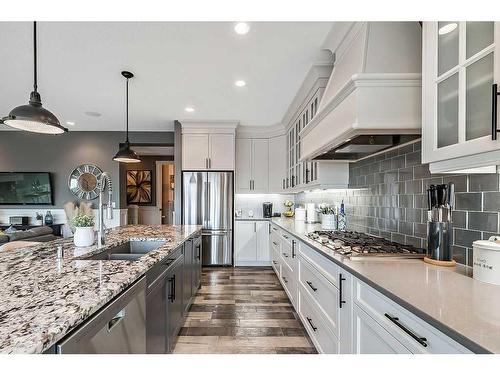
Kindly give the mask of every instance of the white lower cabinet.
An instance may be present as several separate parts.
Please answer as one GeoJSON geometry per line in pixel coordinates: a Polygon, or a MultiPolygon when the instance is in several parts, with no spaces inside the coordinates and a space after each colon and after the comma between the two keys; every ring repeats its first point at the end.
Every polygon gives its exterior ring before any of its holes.
{"type": "Polygon", "coordinates": [[[354,305],[360,308],[382,327],[389,335],[395,339],[412,353],[436,354],[470,353],[470,351],[453,340],[396,303],[383,295],[367,284],[353,277],[353,291],[354,305]]]}
{"type": "Polygon", "coordinates": [[[236,266],[269,266],[271,259],[269,248],[269,237],[270,225],[268,221],[235,221],[234,246],[234,262],[236,266]]]}
{"type": "Polygon", "coordinates": [[[354,304],[353,309],[353,353],[358,354],[408,354],[412,353],[408,349],[392,336],[379,324],[358,306],[354,304]]]}
{"type": "Polygon", "coordinates": [[[298,312],[303,324],[311,339],[319,353],[332,354],[338,354],[340,349],[339,340],[335,334],[331,330],[329,324],[324,321],[323,314],[316,310],[316,306],[309,298],[307,293],[304,293],[304,288],[302,284],[299,293],[299,304],[298,312]]]}
{"type": "Polygon", "coordinates": [[[318,352],[329,353],[381,354],[386,353],[423,353],[434,354],[471,353],[466,348],[367,284],[353,276],[343,268],[286,231],[271,223],[270,230],[269,245],[271,250],[272,266],[318,352]]]}

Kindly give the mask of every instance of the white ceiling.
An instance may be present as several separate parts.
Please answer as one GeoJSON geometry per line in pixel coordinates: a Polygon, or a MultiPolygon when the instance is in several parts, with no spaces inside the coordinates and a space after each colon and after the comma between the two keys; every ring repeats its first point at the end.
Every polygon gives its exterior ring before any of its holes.
{"type": "MultiPolygon", "coordinates": [[[[171,129],[173,119],[238,120],[242,125],[263,126],[279,123],[297,91],[312,63],[325,60],[325,52],[320,48],[333,23],[311,22],[290,22],[250,23],[251,29],[247,35],[238,35],[233,30],[234,23],[222,22],[176,22],[154,23],[92,22],[43,22],[38,24],[38,79],[43,105],[57,116],[63,124],[68,120],[77,123],[69,130],[123,130],[125,125],[125,79],[119,74],[123,70],[131,70],[136,76],[130,81],[130,130],[157,131],[171,129]],[[248,86],[240,88],[234,86],[234,80],[244,79],[248,86]],[[99,112],[101,117],[86,116],[86,111],[99,112]],[[195,113],[184,112],[185,106],[194,106],[195,113]]],[[[32,86],[32,23],[20,22],[0,22],[0,49],[3,53],[0,74],[0,116],[6,116],[13,107],[27,103],[32,86]]]]}

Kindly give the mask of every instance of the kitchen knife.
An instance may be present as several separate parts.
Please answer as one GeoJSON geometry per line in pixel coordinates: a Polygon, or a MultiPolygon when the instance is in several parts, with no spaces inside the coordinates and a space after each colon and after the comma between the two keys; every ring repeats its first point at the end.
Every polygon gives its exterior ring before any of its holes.
{"type": "Polygon", "coordinates": [[[437,206],[440,207],[444,207],[446,206],[447,194],[447,185],[443,184],[439,184],[441,185],[437,185],[436,189],[437,193],[437,206]]]}
{"type": "Polygon", "coordinates": [[[430,207],[431,209],[437,207],[437,197],[436,186],[434,185],[430,185],[428,191],[429,189],[430,199],[430,203],[431,201],[430,207]]]}
{"type": "Polygon", "coordinates": [[[449,182],[451,183],[448,183],[447,196],[447,202],[450,210],[454,209],[455,203],[455,186],[453,182],[449,182]]]}

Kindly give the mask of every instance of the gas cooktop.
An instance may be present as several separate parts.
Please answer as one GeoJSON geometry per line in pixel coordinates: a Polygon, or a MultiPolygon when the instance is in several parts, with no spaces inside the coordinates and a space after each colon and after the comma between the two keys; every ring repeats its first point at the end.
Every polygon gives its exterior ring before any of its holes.
{"type": "Polygon", "coordinates": [[[424,249],[415,247],[411,245],[406,245],[390,241],[384,238],[353,231],[315,231],[307,234],[307,237],[335,251],[339,254],[350,258],[363,257],[382,257],[405,258],[423,258],[427,252],[424,249]]]}

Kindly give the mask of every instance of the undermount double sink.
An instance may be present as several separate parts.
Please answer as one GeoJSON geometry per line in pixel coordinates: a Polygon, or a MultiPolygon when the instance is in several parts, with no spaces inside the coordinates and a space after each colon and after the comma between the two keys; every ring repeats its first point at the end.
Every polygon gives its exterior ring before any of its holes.
{"type": "Polygon", "coordinates": [[[84,258],[86,260],[126,260],[133,261],[137,260],[141,257],[154,250],[160,247],[166,243],[166,241],[129,241],[124,243],[117,246],[106,249],[101,252],[94,254],[84,258]]]}

